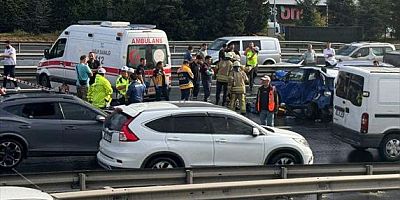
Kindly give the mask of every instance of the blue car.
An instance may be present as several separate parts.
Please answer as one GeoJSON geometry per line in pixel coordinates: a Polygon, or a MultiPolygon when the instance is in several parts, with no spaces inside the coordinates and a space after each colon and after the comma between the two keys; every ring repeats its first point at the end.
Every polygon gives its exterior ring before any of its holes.
{"type": "Polygon", "coordinates": [[[285,105],[287,111],[291,112],[297,109],[302,110],[306,118],[313,119],[319,118],[326,119],[332,114],[333,97],[332,95],[334,91],[334,80],[337,75],[337,70],[331,69],[327,69],[323,70],[319,67],[301,67],[287,72],[281,71],[277,71],[274,78],[271,83],[276,87],[279,97],[280,103],[285,105]]]}

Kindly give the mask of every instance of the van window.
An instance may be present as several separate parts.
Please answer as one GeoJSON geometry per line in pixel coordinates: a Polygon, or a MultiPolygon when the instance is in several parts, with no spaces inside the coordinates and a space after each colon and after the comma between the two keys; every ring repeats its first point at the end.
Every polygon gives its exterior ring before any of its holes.
{"type": "Polygon", "coordinates": [[[339,72],[336,88],[336,95],[341,98],[348,100],[354,105],[358,107],[362,105],[362,97],[364,81],[364,77],[357,75],[345,72],[339,72]]]}
{"type": "Polygon", "coordinates": [[[255,47],[256,47],[256,46],[260,48],[261,51],[261,45],[260,40],[245,40],[247,41],[242,41],[243,46],[244,50],[248,47],[251,42],[253,42],[255,47]]]}
{"type": "Polygon", "coordinates": [[[218,51],[222,48],[223,44],[225,44],[229,41],[227,40],[222,39],[218,39],[216,40],[212,43],[209,45],[209,49],[211,50],[215,50],[218,51]]]}
{"type": "Polygon", "coordinates": [[[147,64],[145,67],[146,70],[150,69],[154,69],[157,62],[161,60],[164,64],[169,64],[168,61],[167,49],[166,45],[162,44],[158,44],[152,45],[147,44],[145,45],[130,45],[128,46],[127,65],[129,67],[136,68],[140,63],[140,58],[145,58],[147,62],[147,64]]]}
{"type": "Polygon", "coordinates": [[[65,49],[67,39],[65,38],[60,38],[54,45],[49,52],[48,59],[63,57],[65,49]]]}
{"type": "Polygon", "coordinates": [[[372,48],[372,53],[377,56],[383,56],[384,55],[384,51],[383,47],[372,47],[371,50],[372,48]]]}
{"type": "Polygon", "coordinates": [[[394,51],[391,47],[385,47],[385,53],[391,52],[394,51]]]}
{"type": "Polygon", "coordinates": [[[355,58],[360,57],[365,57],[369,55],[369,48],[365,47],[366,48],[362,48],[355,52],[355,53],[351,56],[355,58]]]}
{"type": "Polygon", "coordinates": [[[266,41],[262,41],[263,44],[262,47],[263,50],[276,50],[277,48],[274,40],[270,40],[266,41]]]}
{"type": "Polygon", "coordinates": [[[337,55],[348,56],[358,47],[350,45],[349,45],[345,45],[339,49],[336,53],[337,55]]]}
{"type": "Polygon", "coordinates": [[[238,41],[233,41],[229,42],[230,43],[226,46],[230,47],[228,46],[231,44],[234,44],[235,47],[233,48],[237,51],[240,51],[240,42],[238,41]]]}

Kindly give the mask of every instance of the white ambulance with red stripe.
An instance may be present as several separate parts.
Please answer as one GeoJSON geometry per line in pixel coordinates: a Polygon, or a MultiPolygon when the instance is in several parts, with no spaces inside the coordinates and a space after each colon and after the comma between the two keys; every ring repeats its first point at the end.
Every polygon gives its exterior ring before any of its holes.
{"type": "MultiPolygon", "coordinates": [[[[91,52],[96,52],[96,58],[107,72],[106,76],[113,86],[122,66],[126,66],[136,68],[140,63],[140,58],[146,58],[148,64],[145,66],[146,82],[150,83],[148,90],[148,95],[156,94],[151,79],[156,63],[161,60],[164,64],[164,70],[167,80],[171,85],[171,56],[167,36],[164,31],[156,29],[154,25],[138,25],[127,22],[116,22],[104,21],[102,22],[86,21],[81,22],[77,25],[72,25],[63,31],[57,40],[49,50],[45,50],[45,57],[41,60],[37,69],[37,79],[39,83],[44,86],[55,88],[64,83],[75,86],[77,77],[75,65],[79,63],[79,59],[81,55],[87,55],[91,52]]],[[[74,87],[69,87],[72,92],[76,91],[74,87]]]]}

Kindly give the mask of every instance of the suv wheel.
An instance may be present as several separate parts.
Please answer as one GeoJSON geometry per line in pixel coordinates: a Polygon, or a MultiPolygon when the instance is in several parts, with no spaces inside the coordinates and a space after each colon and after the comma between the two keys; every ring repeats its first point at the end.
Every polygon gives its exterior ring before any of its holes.
{"type": "Polygon", "coordinates": [[[0,142],[0,167],[5,168],[13,168],[19,164],[22,160],[23,156],[23,147],[19,142],[12,139],[1,139],[0,142]]]}
{"type": "Polygon", "coordinates": [[[291,153],[280,153],[272,157],[272,160],[271,158],[269,163],[268,161],[268,164],[277,165],[289,165],[300,164],[300,163],[296,157],[296,156],[291,153]]]}
{"type": "Polygon", "coordinates": [[[46,87],[50,88],[51,87],[49,78],[46,74],[42,74],[41,76],[40,74],[39,80],[39,84],[46,87]]]}
{"type": "Polygon", "coordinates": [[[171,168],[177,168],[178,166],[176,162],[172,159],[167,157],[160,157],[158,158],[152,159],[146,166],[146,168],[158,169],[171,168]]]}
{"type": "Polygon", "coordinates": [[[392,135],[387,135],[383,140],[380,146],[380,153],[382,157],[383,158],[388,161],[396,161],[400,160],[400,135],[398,134],[390,134],[392,135]]]}

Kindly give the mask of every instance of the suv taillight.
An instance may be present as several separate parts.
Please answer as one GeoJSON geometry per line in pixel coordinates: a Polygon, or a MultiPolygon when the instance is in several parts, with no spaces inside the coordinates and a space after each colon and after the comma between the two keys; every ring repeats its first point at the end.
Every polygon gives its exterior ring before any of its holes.
{"type": "Polygon", "coordinates": [[[129,129],[129,125],[133,120],[135,118],[128,118],[123,124],[121,130],[119,134],[119,141],[124,142],[135,142],[139,140],[139,138],[129,129]]]}
{"type": "Polygon", "coordinates": [[[368,133],[369,120],[369,116],[368,113],[363,113],[361,119],[361,127],[360,132],[363,133],[368,133]]]}

